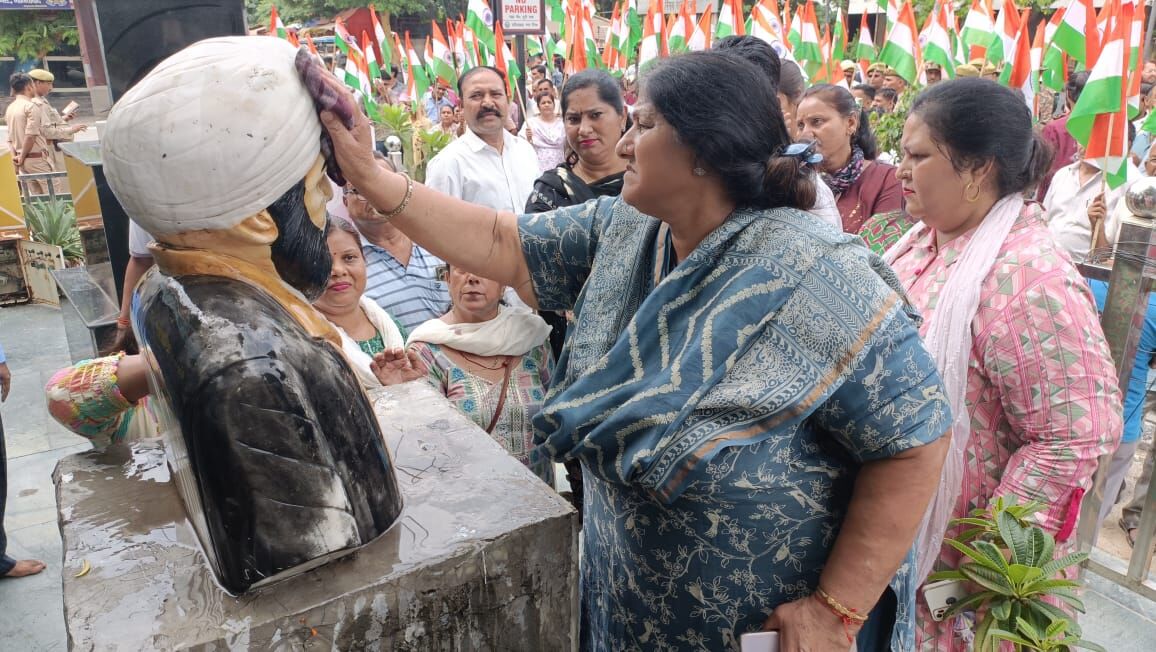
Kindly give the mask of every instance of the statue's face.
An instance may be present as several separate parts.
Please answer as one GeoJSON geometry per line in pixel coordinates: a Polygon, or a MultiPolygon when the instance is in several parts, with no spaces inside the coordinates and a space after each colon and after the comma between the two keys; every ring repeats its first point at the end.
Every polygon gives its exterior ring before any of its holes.
{"type": "Polygon", "coordinates": [[[275,221],[278,229],[278,236],[271,246],[271,260],[283,280],[303,294],[308,301],[312,302],[324,292],[331,271],[332,261],[324,234],[327,217],[325,206],[332,193],[324,171],[324,160],[320,156],[303,181],[269,206],[268,211],[275,221]]]}

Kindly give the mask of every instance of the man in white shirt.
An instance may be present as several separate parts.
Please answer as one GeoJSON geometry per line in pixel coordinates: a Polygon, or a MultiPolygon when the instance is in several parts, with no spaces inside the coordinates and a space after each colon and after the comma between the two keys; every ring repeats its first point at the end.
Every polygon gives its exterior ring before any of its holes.
{"type": "Polygon", "coordinates": [[[459,92],[468,128],[461,137],[451,143],[429,162],[426,174],[426,186],[466,201],[499,210],[522,213],[539,173],[537,157],[532,145],[506,131],[504,124],[509,113],[509,100],[506,81],[502,73],[492,67],[475,67],[466,72],[459,81],[459,92]]]}
{"type": "Polygon", "coordinates": [[[1049,228],[1057,240],[1077,262],[1085,260],[1092,248],[1093,228],[1102,229],[1094,249],[1108,248],[1114,245],[1119,225],[1124,195],[1129,184],[1143,175],[1129,160],[1127,164],[1127,182],[1116,189],[1110,189],[1104,182],[1102,173],[1094,160],[1084,160],[1082,150],[1075,162],[1058,170],[1053,178],[1043,202],[1049,228]]]}

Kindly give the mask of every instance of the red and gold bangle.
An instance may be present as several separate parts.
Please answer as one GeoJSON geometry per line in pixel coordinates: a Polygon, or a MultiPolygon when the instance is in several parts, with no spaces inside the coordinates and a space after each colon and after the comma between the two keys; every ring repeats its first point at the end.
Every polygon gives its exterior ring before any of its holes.
{"type": "Polygon", "coordinates": [[[855,638],[851,630],[852,626],[862,626],[868,619],[868,617],[859,613],[855,609],[846,607],[820,587],[817,587],[814,595],[818,601],[839,618],[843,624],[846,635],[849,643],[853,643],[855,638]]]}

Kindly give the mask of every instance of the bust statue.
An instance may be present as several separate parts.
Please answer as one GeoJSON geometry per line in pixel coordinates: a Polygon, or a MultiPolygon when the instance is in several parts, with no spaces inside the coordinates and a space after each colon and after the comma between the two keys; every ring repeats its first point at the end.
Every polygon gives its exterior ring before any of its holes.
{"type": "Polygon", "coordinates": [[[111,187],[130,217],[152,235],[156,266],[139,282],[133,301],[133,327],[151,367],[150,382],[176,481],[203,548],[221,585],[233,595],[300,572],[352,551],[385,532],[400,515],[401,498],[383,436],[365,392],[344,357],[338,333],[309,303],[323,292],[332,264],[324,236],[330,188],[321,151],[321,126],[311,99],[294,66],[296,49],[278,38],[249,36],[208,39],[194,44],[162,62],[119,100],[109,114],[102,141],[104,168],[111,187]]]}

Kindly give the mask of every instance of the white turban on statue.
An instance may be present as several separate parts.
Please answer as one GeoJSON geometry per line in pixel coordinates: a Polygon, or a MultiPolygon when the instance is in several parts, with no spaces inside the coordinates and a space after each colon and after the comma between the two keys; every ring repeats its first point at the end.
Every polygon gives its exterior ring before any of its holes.
{"type": "Polygon", "coordinates": [[[244,36],[206,39],[195,43],[162,62],[114,104],[102,133],[103,168],[112,189],[129,216],[154,237],[201,229],[226,229],[263,210],[304,178],[319,154],[321,125],[310,97],[294,66],[296,50],[284,40],[271,37],[244,36]]]}

